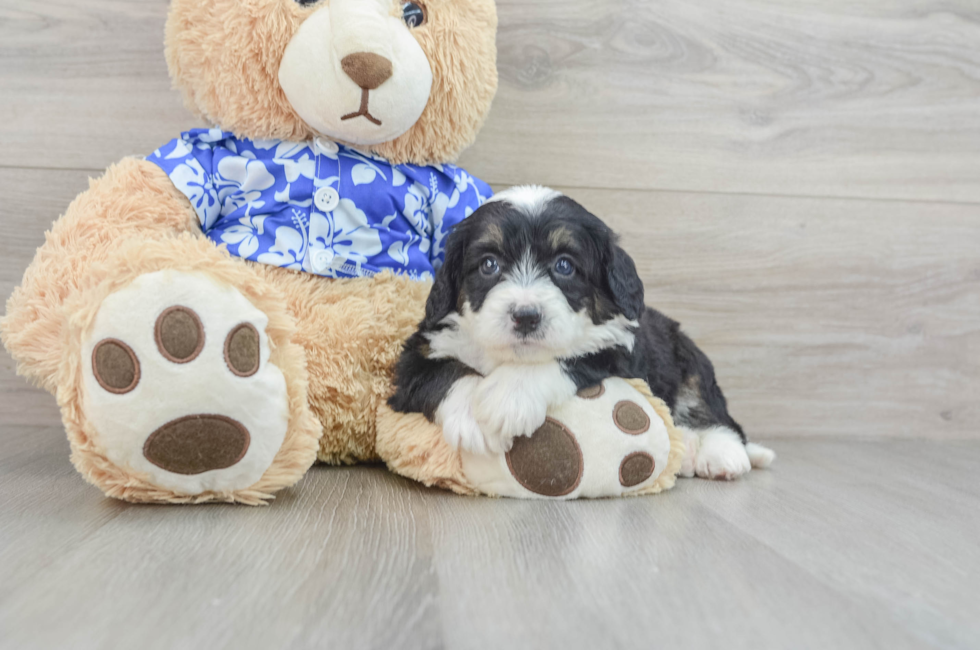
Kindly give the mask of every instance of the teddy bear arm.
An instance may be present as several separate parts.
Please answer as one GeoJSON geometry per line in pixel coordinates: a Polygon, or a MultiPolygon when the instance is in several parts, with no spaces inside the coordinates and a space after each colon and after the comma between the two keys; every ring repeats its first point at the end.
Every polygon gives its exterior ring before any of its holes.
{"type": "Polygon", "coordinates": [[[127,159],[109,168],[101,178],[91,181],[89,189],[77,197],[47,233],[45,243],[39,248],[20,285],[8,300],[6,314],[0,322],[0,333],[7,348],[18,363],[18,371],[51,392],[55,390],[54,379],[61,356],[62,333],[66,317],[63,306],[68,299],[82,289],[92,276],[91,269],[107,260],[121,243],[141,238],[161,238],[184,232],[200,232],[199,222],[189,202],[158,167],[140,159],[127,159]]]}

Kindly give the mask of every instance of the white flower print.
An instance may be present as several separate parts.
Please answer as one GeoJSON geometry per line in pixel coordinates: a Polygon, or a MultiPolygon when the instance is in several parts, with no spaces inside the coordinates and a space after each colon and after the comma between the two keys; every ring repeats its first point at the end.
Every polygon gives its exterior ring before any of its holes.
{"type": "Polygon", "coordinates": [[[198,214],[204,232],[208,232],[214,225],[221,213],[221,207],[218,195],[214,188],[211,180],[199,162],[193,158],[187,158],[186,162],[179,165],[170,173],[170,177],[175,186],[187,197],[198,214]]]}
{"type": "Polygon", "coordinates": [[[376,255],[383,250],[379,230],[370,225],[366,214],[355,206],[353,201],[345,198],[341,200],[337,208],[329,214],[312,213],[310,221],[310,250],[329,250],[339,257],[352,262],[364,263],[368,261],[368,257],[376,255]]]}
{"type": "Polygon", "coordinates": [[[388,255],[398,263],[404,266],[408,266],[409,256],[409,250],[410,250],[404,241],[396,241],[388,248],[388,255]]]}
{"type": "Polygon", "coordinates": [[[366,164],[361,163],[354,166],[351,172],[352,180],[355,186],[373,183],[377,176],[377,173],[374,168],[366,164]]]}
{"type": "Polygon", "coordinates": [[[251,160],[238,156],[226,156],[218,164],[217,175],[214,180],[218,190],[218,198],[222,205],[222,214],[228,214],[245,205],[249,205],[249,212],[265,205],[265,201],[260,201],[263,191],[275,186],[275,178],[267,169],[263,161],[251,160]]]}
{"type": "Polygon", "coordinates": [[[388,256],[403,266],[408,266],[412,247],[418,243],[421,238],[411,233],[409,241],[397,240],[390,245],[388,249],[388,256]]]}
{"type": "Polygon", "coordinates": [[[201,143],[211,144],[219,142],[223,140],[228,140],[228,144],[234,144],[234,140],[226,137],[226,134],[221,129],[213,128],[197,134],[196,139],[201,143]]]}
{"type": "Polygon", "coordinates": [[[255,259],[262,263],[298,270],[301,270],[307,244],[305,235],[296,229],[288,226],[281,226],[276,229],[276,236],[274,245],[269,248],[267,252],[261,254],[255,259]]]}
{"type": "Polygon", "coordinates": [[[392,187],[400,187],[404,185],[406,181],[406,177],[404,173],[396,168],[392,168],[392,187]]]}
{"type": "Polygon", "coordinates": [[[237,254],[241,257],[248,258],[259,249],[260,239],[264,232],[264,224],[266,217],[251,217],[247,216],[239,219],[239,224],[227,228],[221,235],[221,240],[230,245],[238,244],[237,254]]]}
{"type": "Polygon", "coordinates": [[[418,183],[414,183],[408,189],[405,198],[403,214],[415,230],[421,235],[428,236],[429,226],[429,211],[428,190],[422,185],[418,183]]]}
{"type": "Polygon", "coordinates": [[[365,276],[387,267],[410,278],[427,278],[442,261],[446,236],[452,226],[471,214],[491,191],[485,184],[454,165],[417,166],[408,164],[396,166],[373,154],[342,145],[242,139],[216,129],[190,131],[146,158],[163,169],[198,212],[205,234],[239,256],[280,267],[313,271],[329,277],[365,276]],[[328,185],[340,193],[338,206],[328,215],[314,207],[313,192],[328,185]]]}
{"type": "MultiPolygon", "coordinates": [[[[372,183],[378,175],[387,182],[387,177],[380,167],[371,160],[378,160],[375,156],[368,157],[361,153],[354,150],[348,150],[339,154],[344,157],[359,161],[351,170],[351,176],[355,186],[372,183]]],[[[386,162],[382,158],[381,162],[386,162]]]]}

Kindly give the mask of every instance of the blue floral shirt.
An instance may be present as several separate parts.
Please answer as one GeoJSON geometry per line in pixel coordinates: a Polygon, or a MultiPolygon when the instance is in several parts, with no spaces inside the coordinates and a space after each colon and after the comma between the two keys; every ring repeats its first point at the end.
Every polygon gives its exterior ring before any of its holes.
{"type": "Polygon", "coordinates": [[[204,234],[236,255],[254,261],[335,278],[370,276],[386,268],[417,279],[429,278],[444,260],[444,239],[453,226],[470,215],[493,194],[489,186],[455,165],[392,165],[383,159],[321,138],[303,143],[241,139],[220,130],[197,129],[186,133],[156,151],[146,159],[162,168],[198,213],[204,234]]]}

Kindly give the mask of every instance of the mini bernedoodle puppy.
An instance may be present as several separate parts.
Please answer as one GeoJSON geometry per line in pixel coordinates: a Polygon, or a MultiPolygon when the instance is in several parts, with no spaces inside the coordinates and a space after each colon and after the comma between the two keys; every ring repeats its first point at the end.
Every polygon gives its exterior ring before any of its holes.
{"type": "Polygon", "coordinates": [[[545,421],[548,407],[572,398],[579,389],[596,385],[607,377],[643,378],[671,410],[677,425],[683,429],[691,453],[682,474],[734,480],[754,467],[768,466],[774,458],[773,451],[747,442],[741,427],[730,415],[709,358],[679,329],[679,324],[644,304],[644,289],[631,258],[617,244],[617,238],[605,224],[573,200],[545,187],[523,186],[500,193],[453,229],[446,241],[446,261],[438,271],[419,330],[407,341],[395,373],[395,392],[388,404],[398,412],[419,412],[442,427],[448,443],[476,453],[501,453],[509,450],[515,437],[533,434],[545,421]]]}

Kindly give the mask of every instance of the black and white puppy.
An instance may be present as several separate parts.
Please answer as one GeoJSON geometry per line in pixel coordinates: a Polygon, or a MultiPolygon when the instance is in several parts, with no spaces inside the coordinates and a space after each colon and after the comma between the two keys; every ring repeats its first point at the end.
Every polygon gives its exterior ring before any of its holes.
{"type": "Polygon", "coordinates": [[[445,264],[438,270],[420,328],[407,342],[395,372],[395,393],[388,403],[398,412],[419,412],[442,426],[448,443],[473,452],[500,453],[509,450],[515,437],[534,433],[545,421],[547,409],[610,377],[643,378],[670,407],[677,425],[683,429],[691,453],[682,474],[731,479],[771,462],[775,454],[760,445],[747,444],[742,428],[729,414],[710,361],[674,321],[644,304],[644,289],[632,259],[617,244],[617,238],[605,224],[574,201],[548,188],[525,186],[503,191],[457,226],[447,238],[445,264]]]}

